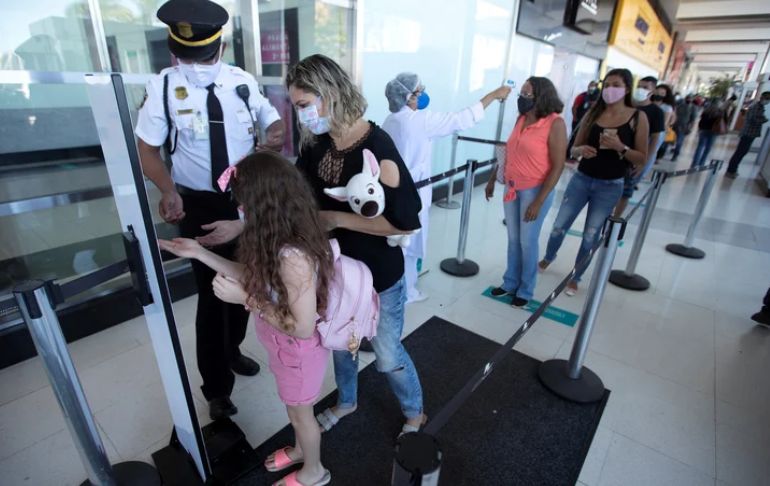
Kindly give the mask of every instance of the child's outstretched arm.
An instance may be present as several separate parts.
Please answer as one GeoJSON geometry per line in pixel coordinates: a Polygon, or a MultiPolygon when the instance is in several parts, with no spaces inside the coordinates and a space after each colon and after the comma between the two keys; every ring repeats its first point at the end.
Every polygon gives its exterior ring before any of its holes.
{"type": "Polygon", "coordinates": [[[160,248],[174,254],[179,257],[185,258],[196,259],[211,268],[216,272],[240,281],[243,271],[243,265],[229,260],[214,253],[200,245],[196,240],[187,238],[175,238],[171,240],[158,239],[160,248]]]}

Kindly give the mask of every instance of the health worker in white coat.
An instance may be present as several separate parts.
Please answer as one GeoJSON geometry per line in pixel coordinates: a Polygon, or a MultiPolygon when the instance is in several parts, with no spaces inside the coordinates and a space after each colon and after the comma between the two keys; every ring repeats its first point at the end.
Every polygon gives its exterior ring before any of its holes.
{"type": "MultiPolygon", "coordinates": [[[[429,97],[418,75],[406,72],[399,74],[385,86],[385,95],[388,100],[391,113],[381,126],[392,138],[415,183],[431,176],[432,144],[434,139],[450,135],[456,132],[470,128],[483,119],[485,108],[495,100],[506,100],[512,89],[507,86],[502,86],[487,94],[478,102],[458,112],[435,112],[426,109],[429,103],[429,97]]],[[[410,245],[405,249],[405,272],[407,292],[407,303],[423,301],[428,298],[416,288],[418,276],[417,263],[420,258],[424,259],[427,246],[429,214],[432,198],[432,187],[428,185],[418,190],[423,204],[419,216],[422,230],[412,237],[410,245]]]]}

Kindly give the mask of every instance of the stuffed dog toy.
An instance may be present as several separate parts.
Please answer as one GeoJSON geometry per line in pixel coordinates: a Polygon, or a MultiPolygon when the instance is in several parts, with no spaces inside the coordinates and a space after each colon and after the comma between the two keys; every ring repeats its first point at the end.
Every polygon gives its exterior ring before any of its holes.
{"type": "MultiPolygon", "coordinates": [[[[383,188],[379,182],[380,172],[380,166],[373,153],[367,149],[363,149],[363,164],[362,171],[351,178],[347,185],[324,190],[325,194],[341,202],[348,202],[354,212],[366,218],[375,218],[383,213],[385,206],[385,197],[383,188]]],[[[392,235],[387,237],[388,244],[393,247],[398,246],[405,247],[409,245],[411,235],[420,230],[403,235],[392,235]]]]}

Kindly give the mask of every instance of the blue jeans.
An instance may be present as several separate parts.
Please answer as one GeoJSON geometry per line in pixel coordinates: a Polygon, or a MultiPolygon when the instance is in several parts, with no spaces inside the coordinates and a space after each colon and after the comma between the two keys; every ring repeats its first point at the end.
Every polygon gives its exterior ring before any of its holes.
{"type": "Polygon", "coordinates": [[[692,163],[690,167],[703,166],[705,163],[714,141],[716,135],[710,130],[700,130],[699,132],[698,143],[692,163]]]}
{"type": "Polygon", "coordinates": [[[675,146],[673,152],[672,157],[672,161],[678,158],[679,154],[680,154],[681,148],[688,134],[686,127],[679,127],[675,126],[676,138],[675,146]]]}
{"type": "MultiPolygon", "coordinates": [[[[400,340],[404,322],[404,309],[406,298],[405,280],[403,276],[398,282],[388,289],[379,293],[380,301],[380,316],[376,336],[371,343],[376,356],[375,364],[378,371],[385,373],[391,388],[399,401],[403,414],[409,419],[421,416],[423,409],[423,398],[421,385],[415,367],[400,340]]],[[[353,408],[357,403],[358,367],[358,358],[353,359],[348,351],[333,351],[335,378],[339,393],[337,406],[341,408],[353,408]]]]}
{"type": "MultiPolygon", "coordinates": [[[[567,232],[585,205],[589,204],[581,244],[576,259],[576,264],[582,260],[590,251],[600,237],[602,228],[621,196],[623,188],[623,179],[605,180],[592,178],[580,172],[576,172],[566,190],[548,242],[546,253],[544,260],[549,263],[554,260],[567,232]]],[[[578,283],[590,263],[576,273],[573,280],[578,283]]]]}
{"type": "Polygon", "coordinates": [[[528,300],[533,299],[538,270],[537,265],[539,257],[539,235],[545,218],[553,202],[554,196],[553,189],[548,195],[542,205],[536,220],[527,222],[524,221],[525,212],[540,192],[542,185],[529,189],[516,191],[517,199],[504,203],[504,211],[508,236],[507,265],[503,280],[502,288],[510,293],[515,293],[520,298],[528,300]]]}

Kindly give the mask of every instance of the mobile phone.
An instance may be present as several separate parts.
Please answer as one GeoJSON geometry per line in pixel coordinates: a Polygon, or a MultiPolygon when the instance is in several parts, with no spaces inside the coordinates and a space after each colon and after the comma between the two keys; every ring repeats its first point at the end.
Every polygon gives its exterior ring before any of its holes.
{"type": "MultiPolygon", "coordinates": [[[[605,135],[609,136],[613,135],[617,135],[617,129],[611,128],[606,128],[602,130],[602,134],[605,135]]],[[[600,145],[599,149],[607,149],[610,147],[601,144],[600,145]]]]}

